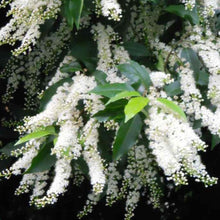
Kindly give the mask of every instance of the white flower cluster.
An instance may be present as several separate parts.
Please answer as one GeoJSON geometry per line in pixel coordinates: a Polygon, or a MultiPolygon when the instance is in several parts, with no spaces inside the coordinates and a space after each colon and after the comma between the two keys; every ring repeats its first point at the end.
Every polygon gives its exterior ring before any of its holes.
{"type": "MultiPolygon", "coordinates": [[[[38,207],[43,207],[47,204],[55,204],[53,203],[57,202],[58,196],[62,194],[66,191],[67,187],[69,184],[69,179],[72,171],[70,163],[72,161],[61,158],[63,159],[58,159],[55,165],[55,174],[54,179],[50,187],[47,192],[47,195],[42,197],[43,198],[33,197],[32,195],[32,202],[38,207]]],[[[38,196],[42,194],[40,193],[35,191],[37,190],[35,189],[34,195],[38,196]]],[[[43,189],[42,188],[41,184],[40,187],[37,189],[39,190],[43,189]]]]}
{"type": "MultiPolygon", "coordinates": [[[[181,106],[189,116],[193,116],[195,120],[202,119],[202,127],[208,127],[212,134],[219,135],[219,129],[220,123],[218,119],[218,111],[214,112],[214,113],[206,107],[201,105],[202,100],[203,101],[201,93],[197,87],[195,82],[194,73],[189,64],[185,63],[185,60],[179,57],[182,48],[192,48],[196,51],[210,73],[208,88],[209,88],[208,97],[214,105],[216,105],[218,110],[219,92],[219,54],[218,50],[219,46],[219,39],[213,35],[207,26],[204,29],[199,26],[191,26],[186,24],[185,29],[185,33],[181,34],[181,39],[176,42],[172,41],[173,47],[164,43],[159,40],[159,36],[163,33],[164,28],[157,24],[158,15],[160,15],[161,8],[157,6],[153,10],[147,5],[143,5],[131,8],[133,9],[132,16],[134,16],[133,21],[131,18],[131,25],[132,27],[128,34],[129,38],[137,39],[141,39],[146,36],[150,47],[156,56],[161,55],[169,68],[172,70],[176,63],[181,61],[182,64],[176,70],[180,77],[181,90],[185,93],[181,97],[182,101],[181,106]],[[202,37],[201,33],[206,34],[206,38],[202,37]],[[172,52],[175,47],[176,53],[172,52]]],[[[152,82],[154,81],[154,77],[152,74],[152,82]]]]}
{"type": "MultiPolygon", "coordinates": [[[[162,191],[158,184],[158,181],[156,177],[157,173],[157,168],[154,162],[154,158],[151,153],[147,151],[146,147],[143,145],[135,146],[129,151],[127,161],[126,168],[123,173],[123,175],[118,171],[119,161],[109,163],[109,165],[106,169],[106,205],[111,206],[117,201],[121,199],[126,199],[125,211],[126,211],[124,219],[129,220],[134,216],[134,211],[138,203],[142,193],[147,189],[149,189],[149,195],[147,196],[149,203],[152,203],[153,207],[157,208],[161,207],[161,203],[162,191]]],[[[100,199],[100,194],[95,194],[93,193],[89,195],[83,210],[79,214],[80,218],[86,215],[92,211],[94,205],[96,205],[100,199]]]]}
{"type": "Polygon", "coordinates": [[[12,174],[17,175],[21,174],[23,170],[25,170],[29,168],[33,159],[37,154],[40,148],[40,145],[46,140],[43,138],[39,138],[41,139],[34,140],[35,143],[31,149],[26,152],[10,167],[10,172],[11,170],[12,174]]]}
{"type": "Polygon", "coordinates": [[[68,83],[64,83],[61,87],[58,88],[56,94],[55,94],[47,105],[44,111],[32,117],[26,118],[24,122],[24,126],[23,126],[16,128],[21,132],[28,131],[29,133],[40,128],[44,126],[48,126],[53,124],[53,123],[57,121],[59,115],[62,110],[62,106],[64,105],[66,96],[69,90],[69,85],[68,83]]]}
{"type": "Polygon", "coordinates": [[[180,80],[181,90],[185,92],[184,93],[181,97],[183,101],[182,106],[186,113],[189,115],[195,114],[195,119],[197,120],[201,118],[200,112],[202,97],[199,90],[197,89],[196,84],[194,77],[194,73],[190,68],[188,63],[186,63],[185,66],[180,66],[178,70],[180,74],[180,80]]]}
{"type": "Polygon", "coordinates": [[[196,2],[195,0],[181,0],[182,3],[185,4],[185,8],[188,10],[192,10],[195,6],[196,2]]]}
{"type": "MultiPolygon", "coordinates": [[[[219,126],[220,128],[220,122],[218,114],[219,110],[219,100],[220,92],[219,74],[220,58],[218,50],[219,46],[219,41],[211,32],[208,28],[205,32],[207,38],[202,38],[200,33],[205,30],[198,26],[194,28],[192,34],[187,37],[188,42],[183,46],[187,47],[191,47],[195,50],[205,66],[209,72],[209,76],[207,97],[216,108],[216,111],[212,111],[205,106],[202,106],[201,102],[203,101],[201,93],[197,87],[196,82],[194,76],[194,72],[190,69],[190,65],[186,63],[178,69],[180,76],[181,89],[185,92],[181,97],[183,101],[182,106],[188,115],[194,115],[196,121],[197,120],[202,119],[202,126],[207,127],[213,135],[220,135],[219,126]]],[[[187,26],[187,33],[192,31],[191,27],[187,26]]]]}
{"type": "MultiPolygon", "coordinates": [[[[98,150],[98,130],[99,124],[96,120],[92,118],[84,125],[80,110],[77,107],[79,101],[83,100],[85,105],[84,107],[88,114],[92,115],[103,109],[103,105],[99,99],[100,97],[94,94],[88,94],[89,91],[96,87],[96,83],[94,78],[77,73],[72,79],[73,83],[71,84],[65,83],[57,89],[56,94],[55,94],[42,112],[26,119],[24,125],[19,127],[18,129],[21,133],[26,132],[32,132],[55,123],[61,127],[56,141],[53,148],[51,150],[51,154],[56,154],[57,162],[55,166],[55,176],[50,188],[47,192],[47,195],[42,197],[37,197],[44,195],[42,190],[45,185],[43,185],[36,181],[33,195],[31,197],[31,204],[35,204],[37,207],[41,207],[56,202],[59,195],[64,193],[69,183],[68,180],[70,176],[71,168],[70,163],[72,159],[77,159],[82,155],[89,168],[89,174],[91,178],[91,183],[93,187],[93,192],[97,194],[101,193],[104,187],[106,179],[104,171],[104,166],[98,150]],[[90,108],[88,109],[88,103],[90,103],[90,108]],[[36,191],[40,189],[40,193],[36,191]]],[[[31,140],[25,144],[23,148],[13,153],[18,156],[22,154],[24,155],[13,164],[9,171],[14,174],[20,174],[22,169],[27,169],[30,165],[33,158],[37,155],[40,145],[46,139],[42,138],[35,141],[31,140]]],[[[21,187],[17,190],[18,192],[27,191],[28,187],[33,183],[28,175],[21,183],[21,187]]],[[[54,83],[57,79],[53,79],[50,83],[54,83]]],[[[60,78],[59,72],[56,77],[60,78]]]]}
{"type": "Polygon", "coordinates": [[[16,189],[15,194],[15,195],[19,195],[24,193],[28,193],[30,191],[30,187],[33,185],[34,185],[36,177],[36,174],[32,174],[33,173],[29,174],[25,174],[20,182],[20,184],[18,188],[16,189]]]}
{"type": "Polygon", "coordinates": [[[96,8],[97,14],[101,14],[106,17],[110,20],[112,20],[119,21],[122,16],[121,14],[122,12],[121,8],[117,1],[118,0],[96,0],[96,8]]]}
{"type": "Polygon", "coordinates": [[[61,125],[59,135],[56,143],[53,149],[52,150],[52,154],[56,154],[56,156],[60,158],[64,156],[64,157],[68,158],[72,158],[76,159],[81,155],[82,147],[78,142],[78,137],[77,139],[79,126],[76,121],[68,120],[61,125]]]}
{"type": "MultiPolygon", "coordinates": [[[[217,183],[217,178],[210,177],[199,155],[199,151],[206,151],[207,145],[201,139],[198,132],[191,127],[196,120],[201,120],[201,126],[208,128],[213,135],[220,135],[220,57],[219,53],[220,41],[211,31],[209,23],[205,23],[200,15],[200,22],[207,25],[202,28],[198,25],[191,27],[186,21],[184,31],[181,35],[176,32],[176,38],[167,44],[160,39],[173,23],[169,22],[164,25],[158,25],[158,20],[164,8],[162,4],[152,4],[147,1],[137,5],[133,0],[130,9],[130,22],[125,37],[125,41],[145,42],[152,53],[152,61],[156,58],[162,63],[160,70],[149,71],[152,85],[143,95],[149,98],[150,102],[147,108],[148,114],[144,124],[145,134],[149,140],[149,146],[141,132],[136,143],[122,160],[114,161],[102,159],[101,154],[105,146],[100,146],[101,140],[102,128],[107,132],[114,132],[108,130],[118,130],[119,126],[118,121],[111,120],[105,121],[103,127],[93,116],[105,107],[100,96],[89,92],[97,86],[94,76],[86,76],[87,72],[76,71],[71,82],[65,83],[57,88],[56,92],[41,112],[34,116],[25,118],[24,125],[17,128],[20,134],[35,132],[49,126],[55,126],[56,134],[50,151],[51,155],[56,156],[56,162],[53,168],[43,172],[33,173],[25,173],[15,193],[20,194],[29,192],[33,188],[29,203],[41,207],[54,203],[58,200],[58,196],[64,194],[72,177],[74,184],[79,185],[84,179],[84,171],[80,169],[79,160],[84,160],[88,167],[88,173],[92,187],[92,191],[83,210],[78,217],[82,217],[91,211],[101,198],[102,193],[106,193],[106,204],[110,206],[120,199],[126,199],[125,212],[125,219],[130,220],[141,197],[145,195],[154,208],[161,208],[160,200],[163,194],[158,183],[163,182],[163,178],[157,178],[158,172],[158,166],[163,170],[168,180],[173,180],[176,185],[183,184],[188,184],[188,176],[192,177],[197,181],[209,186],[217,183]],[[194,76],[195,74],[188,60],[181,58],[181,51],[185,48],[191,48],[197,53],[198,57],[209,73],[208,91],[205,95],[194,76]],[[165,98],[181,106],[187,116],[187,122],[165,105],[159,102],[156,98],[165,98]],[[175,81],[180,83],[181,94],[168,97],[165,86],[175,81]],[[215,110],[202,105],[205,99],[209,99],[215,110]],[[50,175],[54,177],[48,190],[45,189],[50,175]],[[122,162],[125,166],[124,171],[118,169],[122,162]]],[[[57,31],[40,41],[28,56],[20,55],[9,61],[5,70],[1,74],[1,78],[8,78],[7,94],[3,98],[4,103],[8,103],[14,93],[19,87],[20,81],[24,83],[24,87],[27,91],[26,105],[29,109],[34,106],[30,102],[38,92],[41,72],[47,73],[51,71],[66,47],[70,37],[70,33],[65,23],[61,23],[57,31]]],[[[47,19],[55,17],[60,8],[61,0],[32,1],[28,0],[14,0],[11,4],[11,9],[7,15],[12,15],[11,21],[1,31],[0,43],[13,43],[18,40],[22,42],[21,47],[14,51],[15,55],[21,53],[32,46],[39,37],[38,27],[47,19]]],[[[92,26],[91,32],[94,36],[98,49],[98,61],[96,69],[107,74],[107,83],[126,83],[127,79],[118,72],[117,65],[128,62],[130,58],[128,53],[122,45],[121,39],[111,26],[105,26],[99,23],[92,26]]],[[[9,169],[0,173],[7,178],[12,174],[17,175],[30,168],[34,157],[38,154],[43,143],[49,139],[41,138],[34,140],[30,140],[19,149],[10,153],[19,158],[9,169]]],[[[122,11],[116,0],[96,0],[97,8],[105,16],[116,21],[120,19],[122,11]]],[[[66,55],[46,88],[50,87],[62,79],[69,78],[68,74],[60,71],[60,67],[76,60],[72,56],[66,55]]],[[[204,19],[211,22],[211,16],[217,7],[216,1],[199,1],[199,10],[206,12],[204,19]]],[[[181,0],[187,10],[194,10],[196,0],[181,0]]],[[[2,7],[6,5],[6,1],[1,2],[2,7]]],[[[130,2],[126,0],[126,8],[130,2]]],[[[110,148],[113,143],[108,143],[110,148]]]]}
{"type": "Polygon", "coordinates": [[[16,175],[20,175],[22,172],[23,171],[28,169],[29,168],[34,157],[37,155],[41,145],[45,140],[44,138],[41,138],[31,141],[31,147],[26,150],[24,150],[23,154],[17,161],[13,163],[9,169],[4,170],[0,172],[0,176],[4,176],[6,178],[10,178],[11,174],[16,175]]]}
{"type": "Polygon", "coordinates": [[[47,85],[46,89],[53,85],[59,81],[68,77],[69,75],[68,73],[62,72],[61,73],[60,69],[64,64],[68,64],[76,60],[75,59],[75,58],[69,55],[68,55],[66,56],[65,56],[63,60],[60,64],[56,71],[55,75],[52,78],[48,83],[48,87],[47,85]]]}
{"type": "Polygon", "coordinates": [[[53,71],[59,56],[62,52],[70,38],[70,32],[65,22],[62,22],[57,30],[37,43],[36,47],[30,52],[28,56],[20,55],[19,56],[10,58],[4,69],[0,74],[0,78],[7,78],[7,86],[5,95],[2,96],[3,103],[6,104],[10,102],[13,98],[15,92],[19,89],[19,85],[24,82],[25,94],[24,98],[25,100],[24,106],[25,104],[26,109],[35,109],[38,104],[37,99],[37,94],[39,93],[40,77],[45,76],[48,72],[53,71]]]}
{"type": "Polygon", "coordinates": [[[15,195],[19,195],[25,193],[29,193],[32,187],[33,187],[33,191],[31,196],[31,200],[29,201],[32,201],[32,199],[38,196],[40,196],[44,194],[44,188],[47,184],[46,181],[47,181],[49,177],[48,175],[48,171],[43,171],[45,172],[32,173],[28,174],[24,174],[23,178],[22,179],[18,188],[16,189],[15,194],[15,195]]]}
{"type": "Polygon", "coordinates": [[[118,183],[122,178],[122,176],[117,169],[118,162],[113,162],[111,163],[110,163],[107,169],[107,181],[106,202],[108,206],[110,206],[115,202],[118,196],[119,192],[119,188],[118,183]]]}
{"type": "Polygon", "coordinates": [[[161,108],[160,112],[156,106],[150,108],[149,115],[149,120],[146,120],[146,124],[150,127],[146,130],[146,134],[149,136],[150,142],[150,146],[156,158],[158,165],[162,168],[164,172],[169,178],[174,180],[175,184],[187,184],[187,174],[193,177],[198,181],[204,182],[206,186],[215,184],[218,180],[209,176],[206,171],[205,167],[202,163],[197,151],[202,150],[204,151],[207,146],[205,144],[198,136],[190,126],[185,122],[171,114],[166,114],[161,108]]]}
{"type": "Polygon", "coordinates": [[[154,87],[158,88],[162,88],[165,84],[171,84],[169,83],[173,82],[173,78],[172,80],[170,74],[165,74],[167,73],[156,71],[154,71],[150,73],[150,77],[152,81],[154,87]]]}
{"type": "Polygon", "coordinates": [[[215,11],[218,7],[218,0],[203,0],[204,8],[203,15],[206,16],[214,16],[215,12],[215,11]]]}
{"type": "Polygon", "coordinates": [[[102,192],[106,181],[106,178],[104,172],[104,167],[103,162],[100,155],[99,156],[98,145],[98,131],[99,123],[97,123],[95,119],[91,118],[84,127],[83,129],[83,133],[80,139],[83,144],[84,147],[83,156],[84,159],[88,165],[89,169],[89,173],[91,180],[91,185],[92,183],[94,193],[98,194],[102,192]]]}
{"type": "Polygon", "coordinates": [[[205,49],[199,51],[199,55],[202,59],[204,63],[208,69],[210,74],[208,87],[209,89],[208,96],[211,100],[213,105],[220,106],[220,56],[218,51],[210,49],[211,48],[205,50],[205,49]]]}
{"type": "Polygon", "coordinates": [[[148,197],[149,202],[153,203],[154,208],[160,208],[160,199],[162,195],[162,192],[160,188],[157,184],[156,177],[157,172],[153,164],[153,160],[152,156],[146,149],[144,145],[135,146],[129,151],[128,156],[128,164],[126,170],[125,168],[123,179],[121,191],[119,195],[126,198],[126,204],[125,211],[126,209],[125,218],[126,220],[130,220],[134,215],[134,211],[140,199],[141,194],[141,190],[147,187],[151,190],[149,190],[150,193],[148,197]]]}
{"type": "Polygon", "coordinates": [[[83,210],[78,213],[77,217],[80,219],[87,215],[93,211],[93,208],[96,204],[97,206],[97,204],[100,199],[100,194],[90,193],[89,195],[88,193],[88,198],[84,207],[83,206],[83,210]]]}
{"type": "MultiPolygon", "coordinates": [[[[202,126],[207,127],[209,127],[208,128],[212,134],[220,136],[220,131],[219,126],[220,128],[219,111],[219,107],[217,107],[217,111],[213,112],[209,109],[201,104],[203,100],[200,92],[196,87],[195,79],[194,78],[194,74],[187,64],[184,66],[186,67],[182,66],[178,69],[180,74],[181,79],[180,81],[181,85],[181,89],[185,92],[184,93],[181,97],[182,101],[181,106],[189,116],[194,116],[195,120],[202,120],[202,126]]],[[[209,84],[210,86],[210,81],[209,84]]],[[[213,103],[212,99],[211,100],[213,103]]]]}
{"type": "Polygon", "coordinates": [[[105,79],[111,83],[120,83],[125,82],[125,78],[121,77],[117,75],[117,69],[115,65],[118,64],[126,62],[130,59],[128,53],[122,46],[118,46],[112,43],[113,41],[118,40],[118,36],[110,26],[105,27],[100,23],[98,23],[97,26],[93,26],[92,33],[94,34],[94,38],[97,42],[98,46],[98,54],[99,62],[98,60],[97,70],[101,70],[107,74],[107,79],[105,79]],[[112,52],[111,50],[112,46],[114,48],[112,52]]]}
{"type": "Polygon", "coordinates": [[[43,196],[44,192],[45,194],[45,189],[44,189],[47,185],[47,181],[49,178],[49,174],[48,176],[49,172],[47,171],[43,171],[45,172],[40,172],[36,173],[36,177],[33,189],[32,194],[30,198],[30,203],[31,205],[34,200],[34,199],[38,197],[43,196]]]}
{"type": "MultiPolygon", "coordinates": [[[[51,18],[55,18],[60,10],[60,7],[63,1],[59,0],[14,0],[12,1],[8,1],[7,3],[10,3],[10,9],[7,14],[9,16],[13,16],[10,20],[0,31],[0,45],[5,44],[9,44],[14,45],[16,41],[21,41],[21,45],[16,49],[13,52],[14,55],[18,55],[25,52],[27,50],[31,51],[31,46],[36,44],[36,40],[40,37],[40,25],[44,23],[47,19],[51,18]]],[[[0,5],[5,6],[5,1],[0,5]]]]}

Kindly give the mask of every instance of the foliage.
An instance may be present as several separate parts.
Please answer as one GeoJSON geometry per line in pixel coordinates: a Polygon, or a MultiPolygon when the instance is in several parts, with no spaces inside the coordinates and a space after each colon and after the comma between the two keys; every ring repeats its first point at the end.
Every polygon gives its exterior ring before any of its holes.
{"type": "Polygon", "coordinates": [[[2,85],[2,116],[0,128],[0,137],[4,146],[0,149],[2,159],[13,158],[9,168],[0,172],[1,177],[9,178],[13,175],[21,175],[22,179],[14,194],[30,193],[30,205],[41,208],[54,203],[70,188],[72,182],[81,188],[84,181],[89,181],[92,188],[85,205],[76,217],[81,218],[91,212],[94,206],[105,199],[107,207],[125,199],[125,220],[131,219],[140,200],[144,197],[162,216],[172,206],[167,202],[171,193],[183,185],[188,185],[193,180],[201,182],[207,187],[217,184],[218,178],[210,176],[201,158],[201,153],[209,149],[214,150],[220,142],[220,73],[218,1],[177,0],[173,1],[141,0],[59,0],[45,1],[29,0],[25,1],[14,0],[1,2],[0,7],[8,11],[9,21],[0,30],[0,45],[8,44],[12,45],[11,53],[8,59],[0,59],[1,69],[0,78],[2,85]]]}

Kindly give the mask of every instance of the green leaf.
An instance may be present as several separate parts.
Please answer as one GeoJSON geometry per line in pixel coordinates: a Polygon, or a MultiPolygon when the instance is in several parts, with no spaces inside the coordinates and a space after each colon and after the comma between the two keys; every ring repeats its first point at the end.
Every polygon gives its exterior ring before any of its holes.
{"type": "Polygon", "coordinates": [[[97,70],[91,75],[94,75],[96,81],[98,85],[103,85],[107,83],[106,79],[107,77],[107,76],[104,72],[97,70]]]}
{"type": "Polygon", "coordinates": [[[79,29],[80,19],[82,11],[84,1],[82,0],[71,0],[74,2],[74,6],[73,15],[75,22],[75,26],[76,24],[77,29],[79,29]]]}
{"type": "Polygon", "coordinates": [[[220,137],[217,135],[212,135],[211,149],[212,151],[219,143],[220,145],[220,137]]]}
{"type": "Polygon", "coordinates": [[[129,55],[136,57],[145,57],[150,55],[150,53],[147,49],[145,45],[135,42],[131,42],[133,41],[124,43],[124,47],[129,53],[129,55]]]}
{"type": "Polygon", "coordinates": [[[76,160],[73,161],[77,164],[78,164],[79,167],[82,172],[85,176],[89,178],[89,168],[87,164],[83,158],[84,157],[80,157],[76,160]]]}
{"type": "Polygon", "coordinates": [[[55,146],[56,143],[58,139],[58,137],[55,137],[53,140],[53,145],[55,146]]]}
{"type": "Polygon", "coordinates": [[[100,111],[93,116],[100,122],[103,122],[109,120],[116,120],[114,121],[122,120],[124,117],[124,108],[128,101],[124,99],[122,100],[111,103],[109,105],[108,104],[104,110],[100,111]]]}
{"type": "Polygon", "coordinates": [[[74,73],[74,72],[82,70],[82,68],[80,64],[78,63],[80,62],[75,61],[73,62],[72,62],[68,64],[64,64],[60,69],[61,72],[66,73],[74,73]]]}
{"type": "Polygon", "coordinates": [[[45,108],[47,104],[51,99],[54,94],[55,96],[58,87],[62,86],[65,82],[70,83],[72,82],[72,79],[70,78],[65,78],[67,79],[63,79],[59,81],[51,86],[46,90],[45,90],[41,99],[40,100],[40,111],[43,111],[45,108]]]}
{"type": "Polygon", "coordinates": [[[171,110],[173,110],[171,111],[181,117],[184,121],[188,121],[187,120],[186,116],[183,110],[177,105],[172,101],[168,100],[164,98],[158,98],[157,100],[161,103],[166,107],[171,110]]]}
{"type": "Polygon", "coordinates": [[[82,30],[72,39],[70,48],[71,50],[71,55],[83,63],[90,72],[94,72],[96,70],[97,62],[97,48],[96,44],[93,40],[92,41],[93,37],[90,32],[88,33],[87,29],[83,30],[82,30]]]}
{"type": "Polygon", "coordinates": [[[55,129],[53,126],[50,126],[46,127],[42,130],[34,132],[31,133],[26,135],[20,139],[15,144],[15,146],[23,143],[28,141],[32,139],[35,139],[43,137],[54,134],[56,134],[55,129]]]}
{"type": "Polygon", "coordinates": [[[83,9],[81,16],[83,16],[81,17],[87,16],[91,14],[92,14],[92,13],[95,9],[96,5],[90,0],[84,0],[83,9]]]}
{"type": "Polygon", "coordinates": [[[105,96],[110,98],[116,95],[116,94],[126,90],[131,91],[135,90],[129,85],[124,83],[114,83],[112,84],[108,84],[100,85],[96,87],[92,90],[91,89],[90,93],[94,93],[100,95],[105,96]]]}
{"type": "Polygon", "coordinates": [[[198,57],[197,53],[193,50],[190,48],[183,48],[181,52],[181,57],[182,57],[187,60],[186,61],[190,63],[190,67],[194,72],[194,76],[197,84],[202,86],[205,85],[207,86],[209,81],[209,74],[205,70],[201,62],[198,57]]]}
{"type": "Polygon", "coordinates": [[[179,81],[175,81],[171,83],[170,84],[165,86],[164,89],[168,96],[171,96],[180,95],[182,92],[180,85],[180,82],[179,81]]]}
{"type": "Polygon", "coordinates": [[[79,29],[80,18],[81,16],[83,5],[83,0],[65,0],[64,3],[64,14],[66,18],[68,24],[72,29],[73,27],[74,22],[75,24],[77,29],[79,29]]]}
{"type": "Polygon", "coordinates": [[[139,93],[135,91],[125,91],[121,92],[115,95],[114,97],[110,98],[110,100],[105,104],[107,105],[111,103],[119,100],[124,98],[136,96],[141,96],[140,93],[139,93]]]}
{"type": "Polygon", "coordinates": [[[152,83],[148,72],[144,67],[140,65],[136,62],[132,61],[129,62],[131,63],[127,63],[119,65],[118,68],[122,74],[126,76],[129,80],[130,78],[131,83],[135,83],[139,81],[140,80],[143,85],[148,89],[152,83]]]}
{"type": "Polygon", "coordinates": [[[127,105],[126,105],[124,110],[125,114],[125,123],[132,118],[138,113],[149,103],[149,99],[145,97],[138,97],[130,99],[127,105]]]}
{"type": "Polygon", "coordinates": [[[199,18],[197,10],[197,9],[196,5],[192,10],[186,10],[184,5],[172,5],[168,6],[165,10],[166,11],[176,15],[184,19],[189,21],[192,25],[199,24],[199,18]]]}
{"type": "Polygon", "coordinates": [[[33,158],[31,165],[25,172],[25,174],[30,173],[42,172],[48,170],[54,165],[56,161],[56,157],[55,155],[51,155],[51,147],[53,146],[52,142],[47,143],[43,144],[37,155],[33,158]]]}
{"type": "Polygon", "coordinates": [[[193,124],[193,129],[197,129],[202,127],[202,120],[201,119],[199,120],[195,120],[193,124]]]}
{"type": "Polygon", "coordinates": [[[143,124],[140,116],[138,115],[137,115],[132,119],[130,120],[126,123],[122,123],[117,133],[115,141],[113,145],[113,159],[115,160],[119,159],[122,155],[126,154],[132,146],[134,146],[135,143],[141,130],[143,124]]]}
{"type": "Polygon", "coordinates": [[[48,35],[54,26],[55,20],[54,18],[52,18],[45,20],[45,22],[40,26],[40,30],[41,36],[42,38],[48,35]]]}

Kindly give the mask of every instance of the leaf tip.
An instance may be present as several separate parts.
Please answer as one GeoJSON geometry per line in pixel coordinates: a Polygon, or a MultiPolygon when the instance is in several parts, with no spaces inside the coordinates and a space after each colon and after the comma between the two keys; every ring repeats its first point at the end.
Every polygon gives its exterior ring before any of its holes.
{"type": "Polygon", "coordinates": [[[13,145],[16,146],[18,145],[21,144],[21,141],[19,140],[13,145]]]}

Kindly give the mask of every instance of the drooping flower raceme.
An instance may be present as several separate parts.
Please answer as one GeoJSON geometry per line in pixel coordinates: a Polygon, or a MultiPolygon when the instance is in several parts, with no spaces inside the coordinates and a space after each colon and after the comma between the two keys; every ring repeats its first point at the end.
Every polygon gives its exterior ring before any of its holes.
{"type": "Polygon", "coordinates": [[[100,14],[100,13],[104,16],[108,18],[109,20],[113,20],[118,21],[120,20],[122,11],[120,6],[117,0],[96,0],[96,9],[98,14],[100,14]]]}
{"type": "Polygon", "coordinates": [[[101,70],[107,74],[107,76],[106,80],[112,83],[121,83],[126,81],[126,78],[122,76],[117,76],[117,71],[116,64],[119,64],[127,62],[130,58],[128,52],[120,45],[112,45],[112,42],[118,40],[118,36],[110,26],[105,27],[105,26],[98,22],[97,26],[93,26],[91,33],[92,32],[93,33],[95,41],[97,41],[98,47],[98,54],[99,62],[98,60],[97,70],[101,70]],[[115,49],[111,50],[112,46],[115,49]]]}
{"type": "MultiPolygon", "coordinates": [[[[32,198],[32,202],[38,207],[43,207],[47,204],[53,204],[57,201],[57,197],[65,192],[67,187],[69,184],[69,180],[71,173],[72,168],[71,170],[70,160],[62,159],[58,159],[55,165],[55,174],[54,179],[48,191],[47,190],[47,195],[42,197],[43,198],[34,197],[32,198]]],[[[38,193],[37,193],[37,196],[41,195],[38,193]]],[[[35,193],[36,195],[36,192],[34,192],[35,193]]]]}
{"type": "MultiPolygon", "coordinates": [[[[15,0],[10,2],[10,9],[7,14],[7,15],[12,17],[7,25],[0,29],[0,45],[5,44],[15,44],[16,41],[21,41],[21,45],[16,49],[13,52],[14,55],[19,55],[27,50],[31,50],[31,46],[36,44],[36,40],[40,37],[40,25],[44,23],[47,19],[51,18],[55,18],[60,10],[60,7],[63,1],[59,0],[46,0],[42,1],[34,0],[15,0]]],[[[5,6],[4,1],[2,6],[5,6]]]]}
{"type": "MultiPolygon", "coordinates": [[[[55,70],[56,63],[60,54],[62,54],[62,51],[66,48],[70,38],[70,31],[65,22],[63,20],[55,31],[38,42],[37,43],[32,51],[26,57],[23,53],[16,57],[14,56],[10,58],[6,65],[4,69],[0,74],[0,78],[3,79],[7,78],[7,86],[5,94],[1,97],[4,104],[8,104],[14,99],[15,93],[19,88],[22,83],[24,83],[24,88],[26,92],[24,96],[24,104],[26,109],[30,109],[35,110],[39,103],[37,96],[40,91],[39,84],[40,86],[40,78],[48,74],[48,72],[55,70]]],[[[55,77],[52,82],[48,83],[49,86],[61,77],[61,74],[58,67],[57,74],[53,77],[55,77]]],[[[67,57],[64,62],[69,63],[67,61],[67,57]]]]}
{"type": "Polygon", "coordinates": [[[4,105],[12,103],[14,94],[24,83],[25,95],[24,105],[26,110],[37,110],[38,102],[42,103],[40,109],[34,116],[26,117],[17,129],[22,137],[45,133],[49,127],[54,131],[42,137],[29,140],[20,147],[7,153],[18,158],[10,168],[1,172],[0,176],[24,175],[14,194],[30,193],[30,204],[40,207],[55,203],[72,183],[78,186],[88,178],[91,184],[91,191],[84,207],[77,217],[82,217],[91,211],[106,193],[106,205],[110,206],[120,200],[125,200],[125,220],[131,220],[139,201],[145,197],[148,203],[161,210],[166,206],[160,202],[163,195],[162,185],[166,184],[166,179],[177,185],[188,184],[188,177],[192,177],[197,181],[209,186],[217,183],[217,179],[209,176],[198,152],[205,151],[208,146],[203,140],[203,127],[208,129],[213,137],[220,137],[220,86],[219,70],[220,62],[219,49],[220,45],[218,29],[213,16],[217,7],[217,1],[208,1],[180,0],[178,7],[189,16],[173,16],[173,20],[167,22],[163,21],[164,11],[171,4],[157,3],[153,1],[122,1],[124,17],[121,21],[122,9],[116,0],[95,0],[96,11],[84,4],[82,14],[84,18],[79,29],[72,28],[77,33],[72,34],[64,21],[57,19],[49,33],[44,33],[40,39],[39,27],[49,18],[56,18],[62,1],[54,0],[37,1],[11,0],[1,2],[2,6],[11,5],[8,15],[12,15],[9,23],[1,29],[0,44],[21,42],[21,46],[13,52],[17,56],[11,58],[0,76],[2,80],[7,80],[6,94],[2,97],[4,105]],[[139,98],[148,102],[139,114],[125,123],[124,119],[125,109],[133,98],[139,98]],[[96,44],[86,44],[86,49],[76,36],[83,29],[91,33],[96,44]],[[43,169],[32,173],[34,167],[45,148],[48,156],[47,170],[43,169]],[[126,96],[116,102],[106,103],[116,94],[121,92],[141,97],[126,96]],[[128,128],[140,119],[135,126],[131,135],[128,128]],[[118,152],[122,153],[121,158],[116,161],[115,156],[118,152]],[[173,31],[173,26],[177,27],[182,18],[182,26],[173,31]],[[138,126],[140,126],[140,132],[134,137],[138,126]],[[167,105],[160,102],[158,98],[167,102],[167,105]],[[129,139],[126,144],[122,139],[125,137],[129,139]],[[93,46],[97,46],[97,53],[93,51],[93,46]],[[31,50],[26,57],[23,52],[31,50]],[[68,72],[64,72],[64,66],[69,68],[68,72]],[[190,15],[198,14],[190,20],[190,15]],[[128,68],[122,72],[122,66],[128,68]],[[138,62],[130,62],[131,58],[138,62]],[[39,93],[39,101],[35,100],[39,93]]]}
{"type": "Polygon", "coordinates": [[[197,151],[203,150],[204,151],[207,146],[205,144],[195,133],[191,127],[185,122],[171,114],[166,114],[162,109],[159,113],[157,107],[152,107],[150,110],[150,119],[146,121],[147,125],[149,122],[149,129],[146,130],[146,134],[149,136],[150,142],[150,146],[153,153],[156,157],[157,162],[164,171],[167,176],[174,180],[175,184],[187,184],[187,180],[186,175],[187,174],[193,177],[198,181],[204,182],[205,186],[211,185],[216,183],[217,179],[216,178],[212,178],[206,173],[205,167],[202,163],[197,151]]]}

